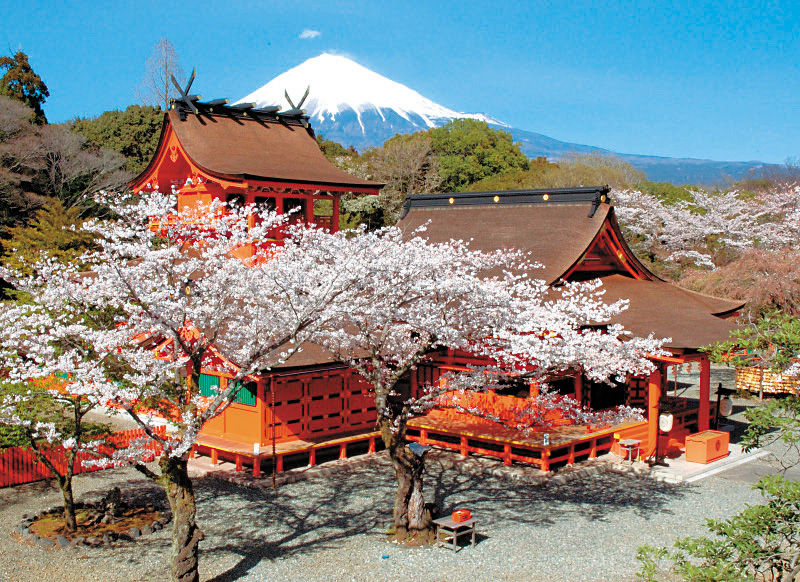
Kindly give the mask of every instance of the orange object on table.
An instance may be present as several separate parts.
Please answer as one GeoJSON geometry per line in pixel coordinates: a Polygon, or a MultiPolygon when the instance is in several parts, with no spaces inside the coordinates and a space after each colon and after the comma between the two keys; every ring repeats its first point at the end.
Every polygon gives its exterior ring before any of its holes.
{"type": "Polygon", "coordinates": [[[452,520],[457,523],[468,521],[471,517],[471,511],[467,509],[459,509],[452,512],[452,520]]]}
{"type": "Polygon", "coordinates": [[[729,454],[729,442],[730,436],[728,432],[709,430],[687,436],[685,442],[686,461],[698,463],[707,464],[725,457],[729,454]]]}

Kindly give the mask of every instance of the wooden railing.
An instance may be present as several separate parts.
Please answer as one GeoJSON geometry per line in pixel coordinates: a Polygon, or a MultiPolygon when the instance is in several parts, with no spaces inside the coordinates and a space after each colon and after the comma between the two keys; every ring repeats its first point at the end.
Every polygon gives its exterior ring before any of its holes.
{"type": "MultiPolygon", "coordinates": [[[[11,447],[0,453],[0,487],[5,487],[33,482],[54,477],[52,473],[36,456],[32,451],[18,447],[11,447]]],[[[115,448],[126,448],[131,441],[144,437],[145,433],[141,428],[113,433],[107,440],[111,446],[99,448],[103,454],[111,454],[115,448]]],[[[60,447],[50,447],[44,451],[45,455],[61,474],[66,473],[67,463],[66,449],[60,447]]],[[[75,474],[97,471],[106,468],[101,466],[92,466],[84,467],[82,462],[98,459],[98,456],[87,452],[79,452],[76,458],[73,470],[75,474]]],[[[151,460],[161,452],[161,447],[156,441],[150,440],[145,448],[152,453],[147,460],[151,460]]],[[[156,427],[156,433],[162,437],[166,437],[166,426],[156,427]]]]}
{"type": "Polygon", "coordinates": [[[594,459],[599,454],[610,450],[614,441],[613,429],[608,429],[585,435],[566,442],[546,446],[518,441],[500,439],[487,435],[464,435],[456,429],[421,427],[407,429],[407,439],[425,445],[430,445],[458,451],[464,457],[475,454],[503,459],[504,465],[511,465],[514,461],[538,466],[542,471],[549,472],[551,465],[562,463],[569,465],[586,458],[594,459]]]}

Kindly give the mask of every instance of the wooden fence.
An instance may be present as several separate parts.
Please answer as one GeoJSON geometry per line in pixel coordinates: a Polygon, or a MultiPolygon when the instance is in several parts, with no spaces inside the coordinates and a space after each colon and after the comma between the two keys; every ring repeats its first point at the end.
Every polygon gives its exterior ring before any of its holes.
{"type": "MultiPolygon", "coordinates": [[[[0,453],[0,487],[5,487],[33,482],[54,477],[52,473],[36,456],[32,451],[18,447],[12,447],[0,453]]],[[[111,446],[99,448],[104,454],[111,454],[115,448],[123,448],[128,446],[131,441],[146,436],[142,429],[116,432],[106,439],[111,446]]],[[[65,474],[67,465],[65,448],[59,447],[51,447],[44,451],[45,455],[61,474],[65,474]]],[[[91,472],[105,468],[101,466],[94,466],[84,467],[82,462],[98,458],[90,453],[82,452],[77,455],[74,467],[74,474],[91,472]]],[[[152,453],[146,460],[152,460],[161,450],[160,444],[150,439],[145,448],[152,453]]],[[[166,426],[158,426],[155,431],[160,437],[166,437],[166,426]]]]}

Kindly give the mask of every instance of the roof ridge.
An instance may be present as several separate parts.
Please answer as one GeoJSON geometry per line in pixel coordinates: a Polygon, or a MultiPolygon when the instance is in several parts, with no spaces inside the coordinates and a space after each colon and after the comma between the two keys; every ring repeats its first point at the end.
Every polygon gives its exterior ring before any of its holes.
{"type": "Polygon", "coordinates": [[[583,202],[593,204],[588,217],[593,216],[600,204],[608,201],[609,186],[604,186],[569,188],[513,190],[476,192],[440,193],[407,196],[401,219],[413,208],[460,206],[489,206],[501,204],[539,204],[568,203],[583,202]]]}

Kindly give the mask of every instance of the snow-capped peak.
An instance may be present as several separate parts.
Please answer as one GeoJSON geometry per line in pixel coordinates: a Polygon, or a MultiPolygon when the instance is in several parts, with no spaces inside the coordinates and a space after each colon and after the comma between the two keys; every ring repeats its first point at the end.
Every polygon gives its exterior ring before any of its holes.
{"type": "Polygon", "coordinates": [[[372,71],[345,57],[326,53],[310,59],[282,74],[237,102],[254,102],[259,107],[274,105],[288,107],[284,95],[285,90],[296,104],[310,85],[309,97],[303,105],[312,119],[321,122],[334,122],[339,114],[351,110],[355,112],[363,133],[365,129],[361,116],[366,112],[376,112],[384,121],[386,113],[393,112],[415,126],[420,119],[426,126],[419,129],[436,127],[453,118],[471,118],[502,126],[507,125],[482,114],[470,114],[453,111],[424,97],[417,92],[372,71]]]}

